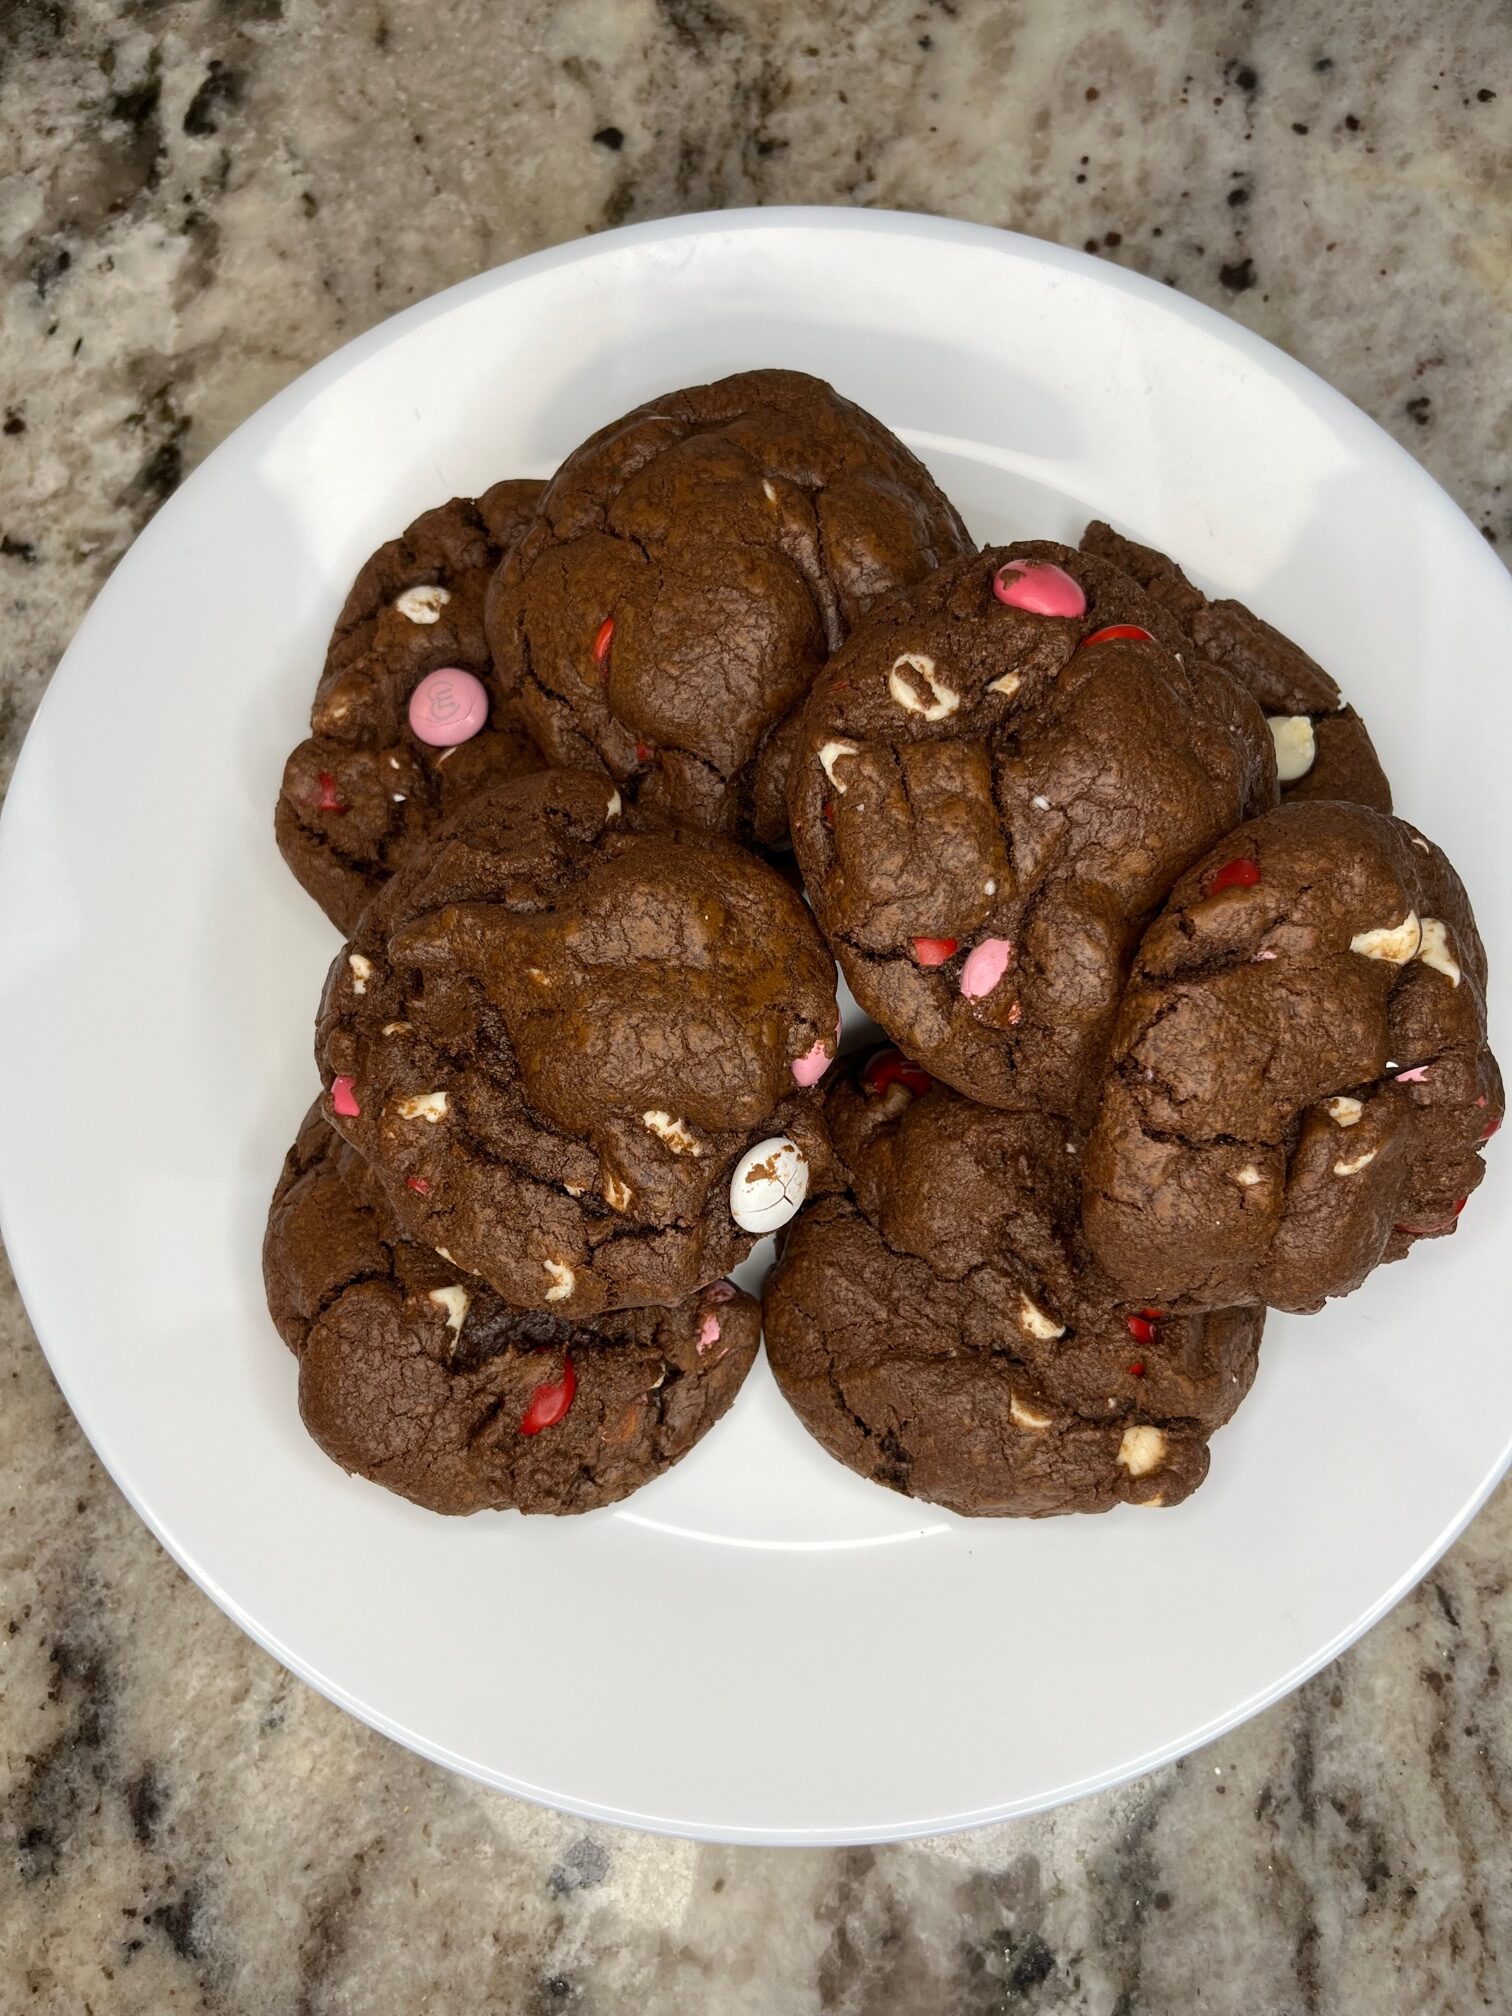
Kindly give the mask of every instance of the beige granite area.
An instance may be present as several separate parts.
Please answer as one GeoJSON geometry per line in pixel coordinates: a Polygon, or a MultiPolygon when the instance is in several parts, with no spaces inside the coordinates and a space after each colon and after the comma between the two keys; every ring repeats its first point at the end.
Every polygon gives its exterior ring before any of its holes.
{"type": "MultiPolygon", "coordinates": [[[[162,499],[228,429],[330,348],[416,297],[526,250],[641,216],[741,203],[845,202],[930,210],[1023,228],[1163,277],[1279,341],[1365,405],[1512,554],[1512,390],[1505,331],[1512,290],[1512,42],[1504,9],[1477,1],[1105,0],[470,0],[2,0],[0,20],[0,778],[8,771],[49,672],[103,577],[162,499]]],[[[653,1841],[536,1810],[451,1778],[353,1723],[256,1649],[164,1557],[103,1474],[54,1387],[6,1273],[0,1291],[0,2011],[255,2015],[437,2010],[958,2016],[1040,2010],[1100,2016],[1374,2016],[1512,2009],[1512,1720],[1500,1660],[1512,1643],[1512,1493],[1505,1488],[1426,1583],[1344,1660],[1229,1739],[1138,1784],[1038,1819],[917,1846],[782,1853],[653,1841]]]]}

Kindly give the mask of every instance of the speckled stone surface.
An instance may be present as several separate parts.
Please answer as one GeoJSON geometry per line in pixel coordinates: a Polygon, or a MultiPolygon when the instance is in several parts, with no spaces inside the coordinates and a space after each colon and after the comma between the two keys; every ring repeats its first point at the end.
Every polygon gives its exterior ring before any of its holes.
{"type": "MultiPolygon", "coordinates": [[[[1308,9],[1243,0],[1111,0],[1094,10],[1021,0],[433,0],[0,0],[0,758],[6,774],[47,677],[103,576],[173,485],[240,419],[331,347],[413,299],[520,252],[637,217],[744,202],[857,202],[959,214],[1090,247],[1220,306],[1290,349],[1366,406],[1512,553],[1512,390],[1504,331],[1512,298],[1512,44],[1504,8],[1472,0],[1323,0],[1308,9]]],[[[269,2012],[839,2012],[844,2016],[1049,2010],[1112,2016],[1503,2011],[1512,2006],[1512,1724],[1500,1658],[1512,1644],[1512,1494],[1504,1489],[1424,1586],[1336,1667],[1228,1740],[1137,1785],[1046,1817],[939,1842],[886,1849],[768,1854],[650,1841],[533,1810],[452,1779],[350,1722],[252,1646],[167,1562],[101,1472],[56,1393],[6,1275],[0,1305],[0,2011],[269,2012]]]]}

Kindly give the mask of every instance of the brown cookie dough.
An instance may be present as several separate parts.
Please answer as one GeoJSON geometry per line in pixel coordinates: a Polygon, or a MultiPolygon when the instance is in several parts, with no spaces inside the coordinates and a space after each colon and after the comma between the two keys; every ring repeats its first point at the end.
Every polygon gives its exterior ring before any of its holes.
{"type": "Polygon", "coordinates": [[[824,1181],[828,1153],[813,1083],[834,1053],[838,1019],[833,965],[802,901],[774,871],[730,843],[623,806],[611,781],[584,773],[550,772],[481,790],[377,896],[330,971],[316,1032],[327,1116],[374,1168],[405,1231],[491,1283],[510,1303],[566,1317],[678,1301],[743,1258],[800,1200],[791,1176],[804,1164],[814,1189],[824,1181]]]}
{"type": "Polygon", "coordinates": [[[833,1090],[826,1105],[837,1151],[850,1172],[853,1197],[825,1199],[804,1211],[786,1237],[765,1297],[766,1350],[779,1385],[806,1425],[837,1458],[879,1482],[965,1513],[1030,1515],[1104,1510],[1117,1503],[1175,1504],[1206,1476],[1208,1436],[1238,1407],[1254,1376],[1263,1313],[1253,1308],[1182,1317],[1123,1301],[1089,1255],[1079,1227],[1079,1134],[1045,1113],[995,1111],[972,1104],[914,1071],[896,1076],[897,1052],[885,1052],[833,1090]]]}
{"type": "Polygon", "coordinates": [[[357,576],[335,628],[311,713],[312,734],[288,757],[275,814],[276,842],[296,877],[342,931],[350,932],[370,898],[422,840],[483,781],[539,769],[542,761],[511,709],[494,696],[489,723],[479,734],[450,748],[431,747],[414,736],[406,717],[410,695],[426,673],[453,666],[487,679],[489,662],[483,626],[484,592],[499,561],[529,523],[545,485],[531,480],[498,483],[478,500],[459,499],[427,512],[370,558],[357,576]]]}
{"type": "Polygon", "coordinates": [[[1227,674],[1194,656],[1173,620],[1109,563],[1048,542],[1029,542],[959,560],[875,610],[819,677],[803,713],[789,790],[793,843],[815,911],[859,1003],[935,1075],[990,1106],[1040,1105],[1082,1122],[1091,1114],[1127,964],[1143,926],[1182,869],[1241,819],[1276,802],[1274,747],[1257,705],[1227,674]],[[1038,615],[998,600],[993,580],[1015,562],[1064,569],[1085,594],[1086,610],[1076,617],[1038,615]],[[1098,637],[1128,625],[1154,635],[1098,637]]]}
{"type": "Polygon", "coordinates": [[[759,1337],[758,1305],[723,1281],[668,1309],[623,1312],[589,1324],[509,1307],[488,1287],[404,1235],[379,1186],[354,1150],[331,1131],[316,1105],[307,1116],[274,1193],[263,1250],[269,1312],[299,1361],[300,1412],[315,1442],[340,1465],[435,1511],[457,1514],[507,1506],[538,1513],[581,1512],[622,1498],[682,1458],[730,1405],[754,1359],[759,1337]]]}
{"type": "Polygon", "coordinates": [[[1485,956],[1462,884],[1441,852],[1405,822],[1353,804],[1300,802],[1243,826],[1182,877],[1140,946],[1119,1018],[1110,1072],[1084,1162],[1086,1231],[1097,1256],[1125,1293],[1194,1306],[1258,1302],[1304,1312],[1356,1287],[1380,1261],[1401,1257],[1418,1238],[1448,1233],[1483,1172],[1480,1149],[1502,1118],[1501,1076],[1486,1043],[1485,956]]]}
{"type": "Polygon", "coordinates": [[[486,624],[499,680],[550,763],[606,770],[630,801],[772,848],[786,840],[784,785],[793,729],[783,726],[824,660],[876,598],[971,547],[959,517],[920,463],[884,426],[819,380],[791,371],[761,370],[665,395],[607,426],[567,458],[546,494],[539,516],[500,569],[489,598],[486,624]]]}
{"type": "Polygon", "coordinates": [[[1305,651],[1234,599],[1210,600],[1190,582],[1173,559],[1118,534],[1104,522],[1094,520],[1083,533],[1082,548],[1125,569],[1178,621],[1196,650],[1240,681],[1264,710],[1276,740],[1282,803],[1303,799],[1346,800],[1390,812],[1391,792],[1363,720],[1344,700],[1336,683],[1305,651]]]}

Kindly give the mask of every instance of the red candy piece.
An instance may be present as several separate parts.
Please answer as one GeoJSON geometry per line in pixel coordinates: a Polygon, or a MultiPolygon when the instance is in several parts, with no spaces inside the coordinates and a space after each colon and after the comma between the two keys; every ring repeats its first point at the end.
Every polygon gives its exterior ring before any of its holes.
{"type": "Polygon", "coordinates": [[[636,758],[639,763],[644,764],[649,760],[650,751],[648,745],[638,740],[636,744],[636,758]]]}
{"type": "Polygon", "coordinates": [[[536,1388],[520,1424],[520,1433],[532,1436],[560,1421],[571,1406],[576,1390],[576,1375],[569,1352],[565,1357],[563,1376],[560,1381],[544,1383],[536,1388]]]}
{"type": "Polygon", "coordinates": [[[1499,1130],[1502,1124],[1502,1120],[1500,1116],[1493,1118],[1486,1126],[1479,1138],[1481,1143],[1489,1141],[1499,1130]]]}
{"type": "Polygon", "coordinates": [[[331,1091],[333,1110],[342,1117],[358,1117],[361,1110],[354,1091],[354,1079],[349,1075],[339,1075],[334,1078],[331,1091]]]}
{"type": "Polygon", "coordinates": [[[1459,1200],[1454,1207],[1454,1215],[1456,1219],[1462,1214],[1469,1200],[1467,1195],[1459,1200]]]}
{"type": "Polygon", "coordinates": [[[1079,649],[1086,649],[1107,641],[1124,638],[1155,642],[1153,634],[1139,625],[1125,623],[1105,626],[1093,632],[1082,640],[1079,649]]]}
{"type": "Polygon", "coordinates": [[[429,1194],[431,1187],[430,1181],[422,1177],[412,1176],[406,1179],[407,1187],[418,1194],[423,1195],[429,1194]]]}
{"type": "Polygon", "coordinates": [[[323,770],[317,775],[321,793],[316,802],[316,809],[340,814],[346,812],[350,809],[348,804],[338,797],[334,774],[323,770]]]}
{"type": "Polygon", "coordinates": [[[596,663],[602,665],[608,656],[615,625],[613,616],[604,619],[597,631],[593,646],[593,656],[596,663]]]}
{"type": "Polygon", "coordinates": [[[1126,1319],[1126,1327],[1135,1340],[1146,1345],[1153,1343],[1156,1337],[1155,1324],[1142,1316],[1131,1316],[1126,1319]]]}
{"type": "Polygon", "coordinates": [[[1250,859],[1241,857],[1223,865],[1214,873],[1209,884],[1209,893],[1216,894],[1233,887],[1246,888],[1257,886],[1262,879],[1258,864],[1250,859]]]}
{"type": "Polygon", "coordinates": [[[934,968],[946,962],[958,949],[958,940],[954,938],[915,937],[912,942],[914,954],[921,967],[934,968]]]}
{"type": "Polygon", "coordinates": [[[823,806],[823,815],[824,823],[833,830],[835,823],[835,809],[832,801],[826,801],[823,806]]]}
{"type": "Polygon", "coordinates": [[[1145,1307],[1139,1311],[1141,1316],[1150,1321],[1158,1321],[1163,1319],[1167,1313],[1157,1308],[1145,1307]]]}
{"type": "Polygon", "coordinates": [[[1128,1366],[1127,1370],[1130,1375],[1136,1377],[1145,1377],[1146,1368],[1143,1361],[1135,1361],[1128,1366]]]}
{"type": "Polygon", "coordinates": [[[895,1082],[902,1083],[912,1094],[919,1095],[928,1091],[933,1082],[930,1074],[911,1062],[896,1047],[886,1047],[874,1053],[865,1066],[862,1077],[863,1088],[870,1096],[878,1096],[895,1082]]]}

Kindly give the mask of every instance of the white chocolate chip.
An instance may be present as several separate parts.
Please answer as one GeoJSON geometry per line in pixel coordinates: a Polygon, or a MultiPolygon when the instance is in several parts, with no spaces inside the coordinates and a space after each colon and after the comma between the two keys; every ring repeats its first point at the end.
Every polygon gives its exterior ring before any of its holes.
{"type": "Polygon", "coordinates": [[[574,1198],[579,1198],[586,1194],[584,1186],[564,1181],[563,1187],[568,1195],[574,1198]]]}
{"type": "Polygon", "coordinates": [[[619,817],[623,810],[621,794],[616,788],[611,793],[606,809],[606,820],[619,817]]]}
{"type": "Polygon", "coordinates": [[[1157,1427],[1143,1424],[1128,1427],[1123,1431],[1116,1460],[1135,1477],[1144,1476],[1159,1468],[1163,1462],[1167,1451],[1166,1433],[1157,1427]]]}
{"type": "Polygon", "coordinates": [[[1372,1147],[1351,1160],[1339,1159],[1333,1164],[1333,1173],[1340,1177],[1347,1177],[1359,1172],[1367,1166],[1375,1159],[1377,1151],[1372,1147]]]}
{"type": "MultiPolygon", "coordinates": [[[[388,760],[391,768],[398,771],[401,767],[399,759],[391,755],[388,760]]],[[[344,707],[340,710],[344,713],[346,711],[344,707]]]]}
{"type": "Polygon", "coordinates": [[[398,596],[393,605],[397,611],[411,622],[420,625],[432,625],[439,620],[442,607],[451,599],[448,590],[438,585],[422,585],[407,589],[398,596]]]}
{"type": "Polygon", "coordinates": [[[909,653],[897,657],[889,674],[888,689],[893,700],[907,711],[917,713],[930,722],[944,719],[959,707],[959,694],[937,677],[934,660],[925,654],[909,653]],[[927,684],[933,697],[929,703],[923,700],[917,687],[902,674],[906,666],[927,684]]]}
{"type": "Polygon", "coordinates": [[[1358,1123],[1364,1110],[1361,1100],[1347,1095],[1338,1095],[1324,1102],[1325,1110],[1338,1126],[1346,1128],[1358,1123]]]}
{"type": "Polygon", "coordinates": [[[547,1303],[561,1301],[571,1296],[575,1287],[575,1274],[571,1267],[562,1261],[547,1260],[543,1264],[554,1285],[545,1292],[544,1299],[547,1303]]]}
{"type": "Polygon", "coordinates": [[[1010,1393],[1010,1417],[1017,1426],[1032,1431],[1041,1431],[1050,1426],[1052,1417],[1036,1412],[1019,1399],[1017,1395],[1010,1393]]]}
{"type": "Polygon", "coordinates": [[[1050,810],[1050,802],[1046,796],[1037,793],[1032,799],[1032,804],[1039,810],[1050,810]]]}
{"type": "Polygon", "coordinates": [[[995,879],[989,878],[984,885],[983,893],[990,897],[995,895],[997,890],[997,884],[995,879]]]}
{"type": "Polygon", "coordinates": [[[549,987],[551,983],[549,975],[543,970],[534,966],[530,966],[525,969],[526,975],[536,986],[543,988],[549,987]]]}
{"type": "Polygon", "coordinates": [[[1462,970],[1450,951],[1447,929],[1441,920],[1432,917],[1422,919],[1421,934],[1421,948],[1417,954],[1422,963],[1444,974],[1456,988],[1460,983],[1462,970]]]}
{"type": "Polygon", "coordinates": [[[407,1096],[398,1101],[396,1108],[399,1117],[408,1120],[424,1120],[427,1124],[436,1125],[448,1110],[448,1095],[444,1090],[407,1096]]]}
{"type": "Polygon", "coordinates": [[[611,1172],[606,1172],[604,1180],[604,1197],[610,1208],[618,1212],[623,1212],[627,1210],[632,1200],[632,1192],[630,1186],[623,1179],[611,1172]]]}
{"type": "Polygon", "coordinates": [[[1354,934],[1348,949],[1363,956],[1400,965],[1408,962],[1417,956],[1422,937],[1422,929],[1417,913],[1410,909],[1397,925],[1380,927],[1354,934]]]}
{"type": "Polygon", "coordinates": [[[358,996],[365,994],[368,980],[372,977],[374,969],[372,963],[363,955],[355,953],[348,956],[348,964],[353,977],[353,991],[358,996]]]}
{"type": "Polygon", "coordinates": [[[1048,1341],[1064,1336],[1066,1326],[1057,1323],[1054,1318],[1042,1310],[1025,1295],[1021,1295],[1019,1309],[1019,1327],[1027,1334],[1038,1339],[1048,1341]]]}
{"type": "Polygon", "coordinates": [[[643,1125],[665,1143],[674,1154],[690,1154],[696,1157],[703,1155],[704,1145],[692,1132],[681,1118],[676,1118],[662,1109],[651,1109],[642,1114],[643,1125]]]}
{"type": "Polygon", "coordinates": [[[1431,854],[1431,847],[1425,840],[1415,835],[1412,840],[1413,846],[1426,854],[1431,854]]]}
{"type": "Polygon", "coordinates": [[[1316,741],[1313,723],[1306,714],[1267,716],[1267,722],[1275,744],[1278,780],[1283,784],[1297,781],[1311,769],[1316,757],[1316,741]]]}
{"type": "Polygon", "coordinates": [[[763,479],[762,487],[767,500],[774,505],[777,503],[777,492],[769,479],[763,479]]]}
{"type": "Polygon", "coordinates": [[[407,1021],[400,1020],[391,1022],[383,1025],[381,1033],[386,1036],[410,1031],[413,1025],[407,1021]]]}
{"type": "Polygon", "coordinates": [[[446,1311],[448,1326],[456,1336],[460,1334],[471,1300],[469,1292],[459,1284],[429,1291],[428,1298],[431,1302],[446,1311]]]}
{"type": "Polygon", "coordinates": [[[406,802],[406,793],[391,793],[393,802],[406,802]]]}
{"type": "Polygon", "coordinates": [[[741,1157],[730,1180],[730,1210],[737,1226],[750,1233],[764,1234],[776,1231],[792,1219],[808,1194],[809,1162],[795,1142],[786,1136],[766,1138],[741,1157]]]}
{"type": "Polygon", "coordinates": [[[847,788],[835,775],[835,766],[842,757],[857,753],[858,745],[844,740],[831,740],[822,745],[818,753],[818,759],[825,775],[837,792],[843,794],[847,788]]]}
{"type": "Polygon", "coordinates": [[[1021,675],[1011,672],[988,684],[987,690],[999,693],[1011,698],[1019,689],[1022,683],[1021,675]]]}
{"type": "Polygon", "coordinates": [[[448,1249],[443,1246],[439,1246],[434,1249],[437,1255],[453,1265],[457,1264],[454,1257],[448,1249]]]}
{"type": "Polygon", "coordinates": [[[1247,1164],[1235,1172],[1234,1181],[1244,1187],[1254,1187],[1263,1181],[1261,1174],[1254,1164],[1247,1164]]]}

